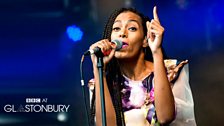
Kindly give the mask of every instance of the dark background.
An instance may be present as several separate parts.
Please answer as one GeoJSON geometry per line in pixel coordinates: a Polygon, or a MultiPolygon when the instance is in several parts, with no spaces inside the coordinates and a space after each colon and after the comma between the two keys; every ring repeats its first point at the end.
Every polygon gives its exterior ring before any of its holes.
{"type": "MultiPolygon", "coordinates": [[[[88,48],[92,43],[100,39],[103,28],[107,18],[114,9],[125,6],[133,6],[151,18],[153,6],[157,4],[159,17],[161,22],[165,28],[164,42],[163,44],[166,52],[169,57],[182,60],[189,59],[190,77],[190,82],[195,104],[195,115],[198,126],[222,125],[224,116],[223,112],[224,70],[224,46],[223,39],[224,31],[223,0],[196,0],[169,0],[163,1],[141,0],[42,0],[1,0],[0,3],[0,102],[0,125],[7,126],[78,126],[87,125],[86,120],[84,103],[80,81],[79,67],[81,56],[88,48]],[[7,104],[25,104],[25,98],[48,98],[48,104],[70,104],[69,110],[64,117],[67,118],[63,121],[58,120],[58,113],[6,113],[3,108],[7,104]],[[68,38],[66,31],[67,27],[73,25],[77,25],[83,32],[83,36],[81,40],[75,42],[68,38]]],[[[92,76],[92,70],[89,58],[85,58],[84,65],[84,74],[86,83],[92,76]]]]}

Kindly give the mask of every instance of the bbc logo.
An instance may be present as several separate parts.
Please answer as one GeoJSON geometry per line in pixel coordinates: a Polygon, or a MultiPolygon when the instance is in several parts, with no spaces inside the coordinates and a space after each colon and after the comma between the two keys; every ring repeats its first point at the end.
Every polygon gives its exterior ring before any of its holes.
{"type": "Polygon", "coordinates": [[[26,98],[26,103],[41,103],[41,99],[39,98],[26,98]]]}

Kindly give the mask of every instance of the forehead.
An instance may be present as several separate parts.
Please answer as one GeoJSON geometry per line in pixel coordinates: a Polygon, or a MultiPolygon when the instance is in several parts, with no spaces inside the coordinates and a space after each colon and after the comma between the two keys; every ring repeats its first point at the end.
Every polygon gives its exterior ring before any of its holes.
{"type": "Polygon", "coordinates": [[[116,21],[121,20],[119,21],[126,20],[135,20],[139,22],[140,24],[141,20],[140,16],[135,13],[128,11],[127,12],[123,12],[118,15],[115,20],[116,21]]]}

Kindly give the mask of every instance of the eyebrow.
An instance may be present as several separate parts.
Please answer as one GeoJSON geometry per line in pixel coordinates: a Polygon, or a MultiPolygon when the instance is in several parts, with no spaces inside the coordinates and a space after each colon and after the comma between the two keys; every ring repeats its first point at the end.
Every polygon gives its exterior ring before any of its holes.
{"type": "MultiPolygon", "coordinates": [[[[131,22],[135,22],[139,25],[140,25],[138,21],[133,19],[132,20],[128,20],[127,23],[131,22]]],[[[117,20],[113,23],[115,24],[117,22],[121,22],[121,20],[117,20]]]]}

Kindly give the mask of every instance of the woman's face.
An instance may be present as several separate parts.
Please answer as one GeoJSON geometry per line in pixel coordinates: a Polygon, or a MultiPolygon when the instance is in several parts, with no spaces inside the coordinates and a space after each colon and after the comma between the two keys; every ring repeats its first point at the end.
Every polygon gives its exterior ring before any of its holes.
{"type": "Polygon", "coordinates": [[[143,42],[145,38],[143,30],[142,21],[140,17],[136,14],[132,12],[128,11],[120,14],[116,18],[112,28],[111,39],[112,40],[117,39],[122,41],[123,43],[122,49],[118,51],[115,52],[115,57],[119,59],[133,58],[139,56],[142,52],[143,42]]]}

